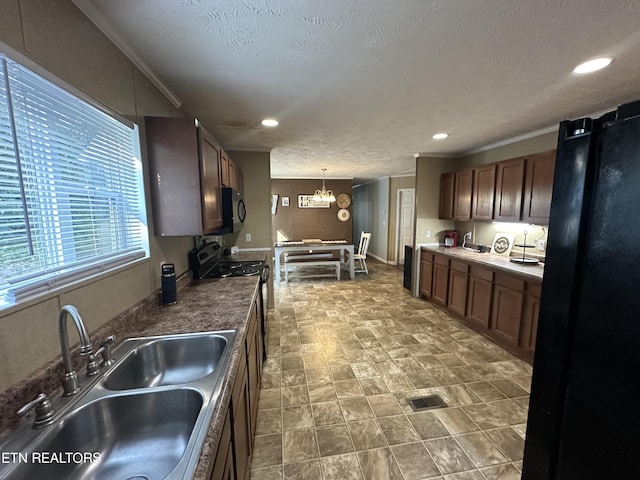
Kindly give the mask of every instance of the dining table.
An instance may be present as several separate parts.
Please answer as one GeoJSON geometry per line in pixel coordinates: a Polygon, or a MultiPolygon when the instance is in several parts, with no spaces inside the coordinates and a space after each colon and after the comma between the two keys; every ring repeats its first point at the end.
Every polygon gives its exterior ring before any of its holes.
{"type": "Polygon", "coordinates": [[[296,253],[301,254],[310,254],[328,252],[339,250],[340,260],[343,265],[346,263],[348,267],[351,280],[355,278],[354,253],[354,245],[349,243],[345,240],[304,239],[299,241],[279,241],[274,244],[274,248],[275,260],[274,264],[275,274],[275,280],[280,282],[282,257],[285,253],[288,254],[296,253]]]}

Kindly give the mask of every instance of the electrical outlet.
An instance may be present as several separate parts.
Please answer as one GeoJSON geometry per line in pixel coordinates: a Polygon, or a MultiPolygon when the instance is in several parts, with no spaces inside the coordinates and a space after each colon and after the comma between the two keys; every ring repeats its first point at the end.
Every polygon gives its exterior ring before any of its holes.
{"type": "Polygon", "coordinates": [[[541,239],[537,241],[537,247],[538,251],[543,252],[545,251],[545,241],[541,239]]]}
{"type": "Polygon", "coordinates": [[[428,230],[426,232],[426,237],[429,238],[431,237],[431,232],[432,231],[428,230]]]}
{"type": "Polygon", "coordinates": [[[246,232],[245,239],[247,242],[251,242],[252,241],[252,237],[251,233],[247,233],[246,232]]]}

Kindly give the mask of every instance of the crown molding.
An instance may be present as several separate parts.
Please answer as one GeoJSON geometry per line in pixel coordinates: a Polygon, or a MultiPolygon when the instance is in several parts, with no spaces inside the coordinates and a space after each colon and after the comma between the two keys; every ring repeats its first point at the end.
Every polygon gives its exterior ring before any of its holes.
{"type": "Polygon", "coordinates": [[[92,0],[72,0],[76,7],[107,37],[158,89],[178,110],[182,106],[182,102],[179,98],[155,73],[151,68],[129,45],[124,39],[118,30],[106,19],[101,11],[92,0]]]}

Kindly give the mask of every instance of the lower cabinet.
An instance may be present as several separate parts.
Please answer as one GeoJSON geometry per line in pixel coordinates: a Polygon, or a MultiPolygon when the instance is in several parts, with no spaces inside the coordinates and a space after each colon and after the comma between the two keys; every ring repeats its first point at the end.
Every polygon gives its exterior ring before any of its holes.
{"type": "Polygon", "coordinates": [[[501,273],[496,273],[493,296],[491,321],[490,328],[498,339],[506,342],[511,345],[516,346],[518,345],[520,326],[523,309],[524,289],[524,281],[501,273]]]}
{"type": "Polygon", "coordinates": [[[484,329],[488,329],[491,317],[491,309],[493,294],[493,271],[474,265],[470,265],[470,273],[467,300],[467,309],[466,318],[475,325],[484,329]]]}
{"type": "Polygon", "coordinates": [[[427,298],[432,298],[433,273],[434,266],[433,261],[433,254],[421,251],[420,270],[420,283],[419,290],[421,295],[427,298]]]}
{"type": "Polygon", "coordinates": [[[259,396],[260,376],[262,368],[262,335],[258,312],[258,305],[254,302],[247,322],[246,337],[242,345],[242,351],[239,357],[235,381],[232,389],[231,398],[220,437],[217,451],[210,475],[208,480],[246,480],[249,475],[257,416],[257,408],[259,396]]]}
{"type": "Polygon", "coordinates": [[[420,292],[422,296],[441,306],[460,317],[471,327],[477,331],[493,339],[499,344],[513,353],[531,362],[534,355],[540,303],[541,282],[528,280],[496,270],[474,262],[469,262],[424,249],[421,253],[420,292]]]}
{"type": "Polygon", "coordinates": [[[452,259],[450,262],[449,277],[448,299],[447,303],[448,309],[461,316],[465,316],[466,313],[467,303],[468,277],[469,265],[466,263],[458,261],[452,259]]]}
{"type": "Polygon", "coordinates": [[[541,284],[527,283],[525,293],[522,320],[520,331],[519,344],[528,360],[533,361],[533,359],[536,343],[536,336],[538,325],[538,320],[540,308],[540,300],[541,284]]]}
{"type": "Polygon", "coordinates": [[[447,306],[449,277],[449,260],[447,256],[435,254],[434,257],[434,261],[432,299],[435,302],[445,306],[447,306]]]}

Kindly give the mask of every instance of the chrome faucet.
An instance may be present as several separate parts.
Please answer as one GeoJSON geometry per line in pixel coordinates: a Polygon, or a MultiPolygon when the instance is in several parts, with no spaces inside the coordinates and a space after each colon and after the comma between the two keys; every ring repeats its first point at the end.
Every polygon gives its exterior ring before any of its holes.
{"type": "Polygon", "coordinates": [[[66,320],[69,315],[74,321],[75,325],[80,337],[80,355],[89,355],[92,351],[92,346],[84,323],[76,307],[70,305],[62,306],[58,319],[59,323],[59,333],[62,357],[63,364],[65,372],[63,376],[62,383],[64,392],[63,396],[70,396],[76,394],[80,389],[77,374],[73,368],[69,343],[66,320]]]}

